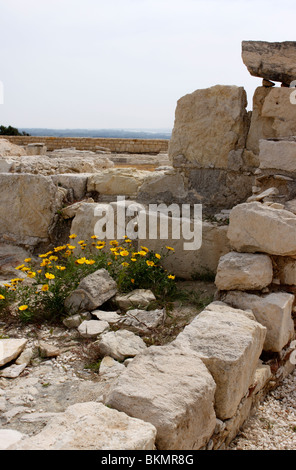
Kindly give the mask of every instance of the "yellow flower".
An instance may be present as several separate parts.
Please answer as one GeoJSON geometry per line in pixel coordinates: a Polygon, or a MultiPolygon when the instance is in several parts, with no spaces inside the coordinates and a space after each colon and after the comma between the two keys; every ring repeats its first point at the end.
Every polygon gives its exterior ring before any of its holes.
{"type": "Polygon", "coordinates": [[[99,246],[97,245],[96,244],[96,249],[100,250],[104,248],[104,245],[99,246]]]}
{"type": "Polygon", "coordinates": [[[146,263],[148,266],[155,266],[155,263],[152,261],[147,260],[146,263]]]}
{"type": "Polygon", "coordinates": [[[161,257],[161,255],[157,253],[155,255],[156,258],[160,259],[161,257]]]}
{"type": "Polygon", "coordinates": [[[82,265],[83,264],[86,262],[86,258],[84,256],[83,258],[77,259],[75,262],[82,265]]]}
{"type": "Polygon", "coordinates": [[[23,261],[26,262],[30,262],[31,260],[31,258],[27,258],[23,261]]]}
{"type": "Polygon", "coordinates": [[[46,292],[50,289],[49,288],[48,284],[44,284],[41,289],[41,291],[46,292]]]}
{"type": "Polygon", "coordinates": [[[112,240],[108,243],[113,246],[118,246],[119,242],[118,244],[118,241],[114,240],[112,240]]]}
{"type": "Polygon", "coordinates": [[[120,253],[121,256],[128,256],[129,254],[130,253],[126,250],[122,250],[120,253]]]}
{"type": "Polygon", "coordinates": [[[81,245],[85,244],[85,240],[81,240],[77,243],[81,245]]]}
{"type": "Polygon", "coordinates": [[[74,239],[78,236],[76,234],[72,234],[68,237],[71,239],[74,239]]]}
{"type": "Polygon", "coordinates": [[[49,260],[53,261],[57,261],[58,259],[58,257],[53,255],[49,257],[49,260]]]}
{"type": "Polygon", "coordinates": [[[131,240],[127,238],[125,241],[127,243],[132,243],[132,240],[131,240]]]}
{"type": "Polygon", "coordinates": [[[146,256],[147,252],[143,250],[141,251],[139,251],[138,254],[140,254],[142,256],[146,256]]]}
{"type": "Polygon", "coordinates": [[[91,265],[95,263],[95,260],[91,260],[93,259],[89,260],[87,260],[84,262],[88,265],[91,265]]]}
{"type": "Polygon", "coordinates": [[[110,266],[111,264],[112,266],[112,262],[111,262],[106,263],[110,266]]]}
{"type": "Polygon", "coordinates": [[[23,267],[22,269],[21,267],[21,271],[26,272],[24,271],[29,271],[31,270],[27,267],[23,267]]]}
{"type": "Polygon", "coordinates": [[[59,246],[55,248],[54,249],[55,253],[56,252],[66,249],[66,245],[62,245],[64,246],[59,246]]]}
{"type": "Polygon", "coordinates": [[[20,311],[23,311],[27,309],[29,307],[26,305],[21,305],[19,308],[20,311]]]}
{"type": "Polygon", "coordinates": [[[49,259],[44,259],[40,264],[41,268],[42,267],[46,266],[52,263],[51,262],[49,259]]]}
{"type": "Polygon", "coordinates": [[[45,254],[44,254],[37,255],[41,258],[45,258],[49,255],[45,254]]]}
{"type": "Polygon", "coordinates": [[[37,273],[40,274],[42,273],[42,270],[37,270],[37,273]]]}
{"type": "Polygon", "coordinates": [[[5,296],[1,295],[0,296],[0,300],[6,299],[5,298],[5,296]]]}
{"type": "Polygon", "coordinates": [[[57,269],[62,271],[63,270],[67,269],[66,268],[65,266],[56,266],[57,269]]]}
{"type": "Polygon", "coordinates": [[[149,252],[149,249],[147,247],[143,246],[141,246],[142,250],[147,251],[145,252],[149,252]]]}
{"type": "Polygon", "coordinates": [[[132,282],[134,285],[135,279],[132,278],[131,280],[131,284],[132,282]]]}
{"type": "Polygon", "coordinates": [[[67,245],[69,250],[74,250],[76,247],[72,245],[69,244],[67,245]]]}
{"type": "Polygon", "coordinates": [[[45,277],[48,279],[55,279],[55,276],[53,274],[49,273],[45,273],[45,277]]]}
{"type": "Polygon", "coordinates": [[[121,263],[122,265],[122,266],[126,267],[130,265],[128,264],[130,263],[125,262],[121,263]]]}
{"type": "Polygon", "coordinates": [[[131,258],[131,261],[136,262],[138,260],[135,258],[131,258]]]}
{"type": "Polygon", "coordinates": [[[19,270],[23,268],[24,267],[26,266],[23,264],[21,265],[20,265],[14,268],[17,270],[19,270]]]}
{"type": "Polygon", "coordinates": [[[166,247],[168,250],[175,251],[174,248],[167,246],[166,247]]]}
{"type": "Polygon", "coordinates": [[[5,282],[4,286],[8,288],[12,287],[11,286],[10,284],[6,284],[5,282]]]}
{"type": "Polygon", "coordinates": [[[29,278],[33,278],[37,275],[36,274],[35,272],[31,272],[31,271],[27,273],[27,275],[29,278]]]}
{"type": "Polygon", "coordinates": [[[92,235],[91,238],[93,239],[97,239],[97,236],[96,235],[92,235]]]}
{"type": "Polygon", "coordinates": [[[168,275],[168,278],[171,279],[175,279],[175,276],[173,275],[168,275]]]}

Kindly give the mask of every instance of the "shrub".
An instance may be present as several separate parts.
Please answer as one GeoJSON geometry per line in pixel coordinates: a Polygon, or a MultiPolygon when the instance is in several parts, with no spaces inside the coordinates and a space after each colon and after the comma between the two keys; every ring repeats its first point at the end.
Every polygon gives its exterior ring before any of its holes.
{"type": "Polygon", "coordinates": [[[127,292],[137,288],[151,289],[157,298],[163,300],[173,295],[176,290],[175,277],[166,271],[162,266],[161,261],[173,251],[172,247],[167,247],[160,253],[156,253],[143,246],[140,251],[133,251],[132,246],[132,241],[126,238],[123,243],[113,240],[107,244],[103,241],[97,240],[94,235],[90,242],[82,240],[75,242],[76,237],[74,233],[70,238],[70,242],[64,245],[56,247],[44,254],[39,254],[40,261],[37,266],[30,258],[25,259],[22,265],[17,266],[15,270],[25,273],[26,277],[17,277],[1,288],[0,293],[0,311],[5,312],[14,301],[21,321],[39,321],[43,320],[54,321],[60,320],[68,314],[64,304],[65,299],[72,291],[76,289],[81,279],[99,269],[105,268],[116,281],[119,291],[127,292]]]}

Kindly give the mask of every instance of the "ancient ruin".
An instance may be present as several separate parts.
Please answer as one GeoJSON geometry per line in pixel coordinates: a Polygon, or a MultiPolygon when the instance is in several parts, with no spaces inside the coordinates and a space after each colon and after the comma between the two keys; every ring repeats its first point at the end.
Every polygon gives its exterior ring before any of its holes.
{"type": "MultiPolygon", "coordinates": [[[[242,59],[250,74],[264,79],[253,95],[252,111],[247,111],[247,97],[243,86],[215,86],[194,91],[178,99],[172,136],[167,148],[165,142],[118,143],[110,141],[83,148],[83,139],[79,139],[79,147],[63,142],[49,150],[44,141],[27,137],[6,137],[0,139],[0,272],[2,285],[15,276],[15,268],[26,258],[34,258],[68,241],[69,235],[74,234],[81,240],[88,240],[95,232],[102,211],[113,216],[125,210],[124,228],[117,216],[115,225],[116,235],[132,226],[139,235],[133,240],[135,252],[144,246],[159,253],[165,244],[173,249],[175,255],[164,260],[164,267],[180,280],[190,282],[207,275],[214,280],[214,297],[198,312],[191,312],[171,341],[156,345],[146,340],[150,332],[163,327],[167,313],[163,308],[153,308],[154,293],[146,289],[137,289],[128,295],[122,295],[106,271],[102,269],[84,278],[67,300],[70,314],[54,332],[45,328],[37,332],[26,325],[20,330],[0,322],[0,449],[45,449],[206,450],[227,449],[251,413],[271,390],[275,389],[295,368],[296,220],[296,106],[291,98],[294,89],[296,42],[273,43],[242,41],[242,59]],[[82,381],[70,368],[66,379],[62,374],[63,362],[61,350],[66,356],[79,338],[91,350],[94,346],[102,359],[94,382],[91,376],[82,381]],[[181,223],[180,207],[202,205],[202,244],[193,250],[185,249],[186,236],[175,237],[173,223],[181,223]],[[30,408],[30,402],[44,403],[36,398],[51,386],[46,376],[60,385],[69,398],[69,405],[49,406],[42,411],[30,408]],[[169,228],[166,238],[150,238],[138,228],[145,216],[157,226],[165,220],[169,228]],[[113,301],[112,309],[104,309],[105,301],[113,301]],[[49,363],[57,366],[56,372],[49,368],[49,363]]],[[[62,389],[53,389],[52,400],[58,401],[62,389]]],[[[194,214],[189,212],[188,227],[194,230],[194,214]]],[[[178,304],[174,309],[187,316],[186,307],[178,304]]]]}

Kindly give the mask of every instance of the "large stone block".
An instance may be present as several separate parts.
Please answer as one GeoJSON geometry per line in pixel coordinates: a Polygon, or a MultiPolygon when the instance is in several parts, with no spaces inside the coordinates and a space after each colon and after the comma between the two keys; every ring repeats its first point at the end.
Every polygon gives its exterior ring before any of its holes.
{"type": "Polygon", "coordinates": [[[273,275],[272,261],[268,255],[230,252],[220,258],[220,259],[215,280],[216,285],[219,290],[260,290],[272,283],[273,275]]]}
{"type": "Polygon", "coordinates": [[[31,437],[25,438],[15,444],[10,446],[7,450],[91,450],[95,451],[102,450],[154,450],[155,446],[155,442],[156,430],[152,424],[130,417],[123,413],[108,408],[101,403],[93,402],[86,402],[84,403],[78,403],[68,407],[65,412],[56,414],[49,422],[42,431],[31,437]]]}
{"type": "Polygon", "coordinates": [[[114,195],[112,196],[120,195],[128,197],[132,197],[137,195],[139,188],[144,180],[150,173],[149,171],[137,170],[129,168],[126,169],[118,168],[104,170],[90,177],[88,180],[87,188],[89,192],[95,191],[102,195],[114,195]]]}
{"type": "Polygon", "coordinates": [[[212,302],[180,333],[174,342],[177,346],[190,348],[199,355],[212,375],[217,385],[215,396],[215,409],[218,419],[228,419],[235,415],[238,405],[247,392],[252,382],[259,357],[262,351],[267,329],[257,322],[253,314],[239,309],[235,309],[221,302],[212,302]]]}
{"type": "Polygon", "coordinates": [[[215,382],[205,366],[196,353],[190,350],[170,346],[152,346],[144,353],[137,356],[121,374],[116,383],[112,385],[106,399],[106,404],[121,411],[125,411],[129,415],[152,423],[157,430],[156,445],[159,450],[197,450],[206,444],[213,433],[216,424],[216,420],[213,405],[215,389],[215,382]]]}
{"type": "Polygon", "coordinates": [[[262,297],[257,295],[243,292],[233,291],[226,294],[223,298],[224,301],[234,307],[242,309],[251,309],[257,321],[266,327],[266,336],[263,349],[267,351],[280,352],[285,345],[291,340],[294,334],[294,323],[291,316],[294,297],[292,294],[281,292],[272,293],[262,297]]]}
{"type": "Polygon", "coordinates": [[[49,232],[55,221],[56,211],[62,206],[63,194],[53,183],[50,177],[46,177],[41,175],[1,173],[0,176],[0,189],[1,193],[0,212],[1,225],[0,228],[0,238],[19,244],[35,245],[40,241],[47,241],[49,237],[49,232]]]}
{"type": "Polygon", "coordinates": [[[296,255],[296,239],[295,235],[296,227],[296,216],[292,213],[288,211],[280,209],[276,209],[257,202],[239,204],[231,210],[228,236],[231,246],[236,250],[242,252],[261,252],[270,254],[283,256],[296,255]]]}
{"type": "Polygon", "coordinates": [[[252,76],[261,77],[268,80],[277,81],[289,85],[296,78],[296,42],[294,41],[277,42],[257,41],[242,41],[242,59],[248,70],[252,76]]]}
{"type": "Polygon", "coordinates": [[[169,146],[169,156],[172,162],[178,155],[183,155],[188,162],[192,162],[198,167],[204,167],[227,168],[228,162],[228,156],[231,151],[244,148],[248,122],[246,107],[247,103],[246,93],[243,87],[217,85],[210,88],[198,90],[179,99],[177,103],[174,126],[169,146]]]}
{"type": "MultiPolygon", "coordinates": [[[[260,140],[259,145],[259,155],[260,169],[269,169],[278,170],[291,173],[296,173],[296,139],[294,140],[260,140]]],[[[296,112],[295,117],[296,119],[296,112]]]]}

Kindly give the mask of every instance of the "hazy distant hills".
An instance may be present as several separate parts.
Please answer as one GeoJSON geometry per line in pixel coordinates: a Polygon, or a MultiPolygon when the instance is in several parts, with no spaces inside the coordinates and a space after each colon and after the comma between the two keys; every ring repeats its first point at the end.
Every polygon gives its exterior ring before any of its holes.
{"type": "Polygon", "coordinates": [[[170,139],[171,135],[171,129],[58,129],[36,128],[19,128],[19,131],[28,133],[33,136],[41,136],[64,137],[90,137],[113,138],[126,138],[131,139],[135,138],[142,139],[170,139]]]}

